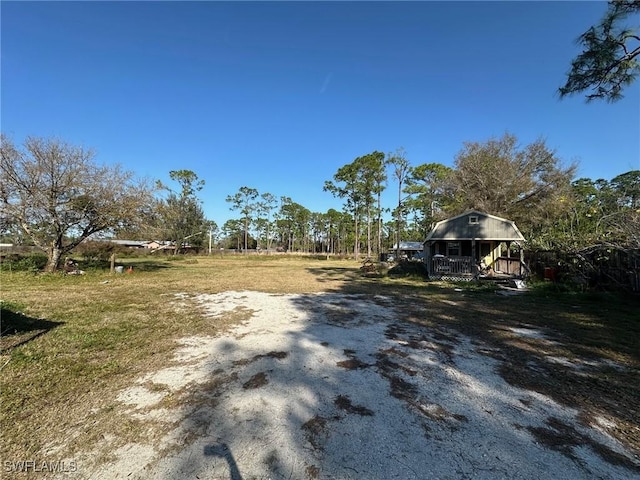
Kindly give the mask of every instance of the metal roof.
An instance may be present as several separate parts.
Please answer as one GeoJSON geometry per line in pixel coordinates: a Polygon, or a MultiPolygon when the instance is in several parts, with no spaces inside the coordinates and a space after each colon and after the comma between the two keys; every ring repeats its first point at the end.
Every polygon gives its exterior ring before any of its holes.
{"type": "MultiPolygon", "coordinates": [[[[423,248],[423,242],[405,241],[401,241],[400,244],[399,249],[402,250],[422,250],[423,248]]],[[[397,244],[393,244],[392,250],[394,250],[398,249],[397,244]]]]}

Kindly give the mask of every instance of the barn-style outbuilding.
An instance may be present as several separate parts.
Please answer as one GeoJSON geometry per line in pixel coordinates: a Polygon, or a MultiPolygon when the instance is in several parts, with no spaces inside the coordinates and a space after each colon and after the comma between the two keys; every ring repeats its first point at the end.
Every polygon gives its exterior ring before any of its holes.
{"type": "Polygon", "coordinates": [[[525,239],[513,221],[473,210],[437,223],[428,235],[424,243],[424,260],[430,278],[457,280],[469,280],[485,276],[489,277],[522,278],[527,271],[523,258],[523,250],[525,239]]]}

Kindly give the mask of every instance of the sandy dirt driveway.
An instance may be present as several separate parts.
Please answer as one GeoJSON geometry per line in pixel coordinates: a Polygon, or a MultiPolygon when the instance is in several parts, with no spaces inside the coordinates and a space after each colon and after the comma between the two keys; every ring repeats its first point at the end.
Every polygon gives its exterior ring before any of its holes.
{"type": "MultiPolygon", "coordinates": [[[[497,373],[498,362],[484,344],[451,331],[434,330],[400,321],[391,298],[338,294],[276,295],[254,292],[226,292],[221,294],[189,296],[205,308],[211,320],[231,313],[245,315],[247,320],[222,337],[186,337],[165,369],[148,374],[119,394],[124,415],[166,423],[168,434],[118,448],[110,461],[94,469],[90,478],[187,479],[501,479],[626,479],[638,474],[638,459],[605,433],[606,419],[594,419],[592,428],[579,421],[577,413],[540,394],[510,386],[497,373]],[[571,429],[577,441],[555,445],[541,438],[563,438],[564,430],[571,429]]],[[[538,331],[522,329],[518,335],[544,335],[538,331]]]]}

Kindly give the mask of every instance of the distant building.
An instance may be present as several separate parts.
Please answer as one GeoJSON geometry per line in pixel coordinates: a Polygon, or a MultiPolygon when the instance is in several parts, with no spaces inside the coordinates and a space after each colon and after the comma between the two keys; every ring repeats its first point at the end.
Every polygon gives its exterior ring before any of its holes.
{"type": "Polygon", "coordinates": [[[138,249],[146,248],[146,244],[150,242],[146,241],[124,240],[108,239],[103,240],[123,247],[138,249]]]}
{"type": "Polygon", "coordinates": [[[389,251],[389,255],[395,257],[398,252],[401,259],[412,259],[422,255],[423,250],[424,246],[422,242],[408,241],[401,241],[398,246],[396,242],[389,251]]]}

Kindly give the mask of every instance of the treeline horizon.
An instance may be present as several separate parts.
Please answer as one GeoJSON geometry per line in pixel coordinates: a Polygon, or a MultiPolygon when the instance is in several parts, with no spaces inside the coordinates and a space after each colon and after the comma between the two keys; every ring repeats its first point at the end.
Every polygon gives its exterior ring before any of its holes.
{"type": "Polygon", "coordinates": [[[49,254],[49,270],[56,270],[61,255],[70,252],[86,239],[109,236],[122,239],[171,241],[177,254],[186,245],[206,249],[211,237],[216,248],[280,250],[377,256],[399,241],[422,241],[436,222],[472,209],[514,221],[527,240],[527,249],[573,251],[603,242],[622,249],[640,248],[640,170],[631,170],[607,179],[576,178],[577,163],[565,165],[542,139],[521,147],[515,135],[509,133],[483,142],[465,142],[450,167],[440,163],[411,164],[402,148],[387,154],[374,150],[339,168],[321,188],[342,201],[342,209],[314,212],[287,196],[278,196],[246,186],[224,199],[238,216],[219,225],[205,216],[199,196],[206,181],[190,170],[170,171],[171,186],[157,182],[153,185],[135,179],[134,174],[115,166],[101,166],[94,163],[94,152],[54,139],[28,137],[21,148],[2,135],[1,239],[24,245],[31,243],[49,254]],[[398,197],[392,206],[382,204],[382,192],[389,188],[398,197]]]}

